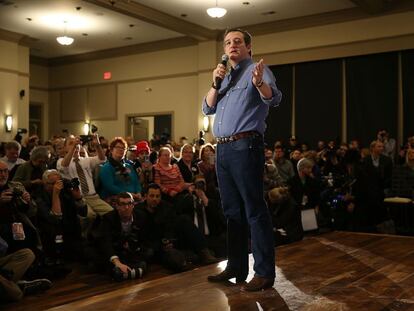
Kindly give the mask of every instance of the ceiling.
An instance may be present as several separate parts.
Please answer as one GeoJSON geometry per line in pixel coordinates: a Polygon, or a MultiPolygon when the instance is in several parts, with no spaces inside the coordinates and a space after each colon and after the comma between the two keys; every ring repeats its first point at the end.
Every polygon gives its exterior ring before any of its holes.
{"type": "Polygon", "coordinates": [[[286,27],[286,21],[303,22],[315,16],[328,21],[330,16],[348,16],[352,12],[361,17],[373,14],[383,14],[402,7],[412,0],[218,0],[218,5],[227,9],[227,13],[222,19],[213,19],[206,14],[206,9],[215,6],[216,0],[57,0],[0,0],[0,37],[12,34],[21,41],[29,45],[31,55],[45,59],[57,59],[75,55],[85,55],[96,51],[109,50],[130,46],[155,46],[160,42],[169,42],[173,39],[189,42],[195,42],[216,39],[223,29],[230,27],[244,27],[253,32],[273,31],[286,27]],[[65,32],[76,40],[71,46],[60,46],[55,39],[65,32]]]}

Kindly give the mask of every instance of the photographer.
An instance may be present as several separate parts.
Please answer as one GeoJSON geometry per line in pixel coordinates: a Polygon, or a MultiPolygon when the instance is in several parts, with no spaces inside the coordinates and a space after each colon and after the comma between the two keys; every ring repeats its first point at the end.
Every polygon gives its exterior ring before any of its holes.
{"type": "Polygon", "coordinates": [[[87,213],[87,207],[85,202],[82,198],[78,180],[62,180],[60,173],[56,170],[46,170],[42,177],[45,186],[35,194],[35,198],[38,208],[38,225],[44,248],[45,255],[51,260],[51,264],[57,264],[61,262],[63,255],[77,255],[81,254],[81,236],[80,225],[78,215],[85,217],[87,213]]]}
{"type": "Polygon", "coordinates": [[[134,205],[134,199],[131,193],[123,192],[116,196],[114,203],[114,210],[104,215],[98,231],[93,233],[91,237],[98,246],[98,251],[94,254],[90,252],[90,258],[96,266],[103,265],[108,267],[113,278],[118,281],[142,277],[146,270],[146,262],[153,256],[153,251],[143,237],[140,219],[137,213],[137,209],[134,205]]]}
{"type": "Polygon", "coordinates": [[[218,190],[215,196],[212,192],[207,192],[207,185],[206,180],[203,175],[196,175],[194,181],[194,186],[191,187],[193,200],[193,208],[183,210],[184,214],[188,215],[194,224],[205,237],[209,248],[213,250],[218,256],[223,257],[226,255],[225,246],[226,248],[226,237],[225,239],[226,225],[225,218],[219,202],[218,190]]]}
{"type": "Polygon", "coordinates": [[[99,138],[97,134],[94,134],[92,140],[97,152],[97,156],[93,157],[80,157],[81,139],[72,135],[67,138],[65,142],[66,155],[63,159],[59,159],[57,165],[57,169],[61,172],[64,177],[69,179],[78,178],[80,182],[79,187],[88,207],[88,217],[90,220],[95,218],[97,214],[102,216],[113,209],[110,205],[101,199],[96,192],[93,176],[93,172],[99,164],[103,163],[106,159],[101,146],[99,142],[99,138]]]}
{"type": "Polygon", "coordinates": [[[143,229],[142,233],[143,239],[150,242],[155,253],[155,259],[157,259],[170,269],[177,272],[183,271],[189,269],[189,262],[198,259],[205,264],[209,264],[217,261],[217,259],[211,255],[207,247],[207,243],[204,236],[186,215],[177,215],[176,211],[165,201],[161,201],[161,189],[159,185],[155,184],[150,184],[144,201],[137,207],[137,215],[143,229]],[[196,258],[197,254],[200,257],[196,258]]]}
{"type": "Polygon", "coordinates": [[[0,160],[0,233],[7,242],[9,251],[11,252],[25,248],[29,248],[36,253],[41,249],[41,243],[36,229],[29,217],[34,217],[36,212],[35,206],[31,204],[31,196],[25,189],[22,184],[15,182],[7,182],[9,172],[7,166],[7,164],[0,160]],[[19,225],[12,225],[16,223],[19,225]]]}

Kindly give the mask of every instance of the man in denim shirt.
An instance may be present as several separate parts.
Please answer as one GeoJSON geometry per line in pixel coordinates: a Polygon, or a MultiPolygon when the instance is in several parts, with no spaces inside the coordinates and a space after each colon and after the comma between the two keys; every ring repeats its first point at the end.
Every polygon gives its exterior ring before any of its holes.
{"type": "Polygon", "coordinates": [[[262,58],[258,63],[254,63],[251,58],[251,35],[245,31],[238,29],[228,29],[224,36],[224,52],[228,56],[231,67],[230,72],[226,75],[226,67],[221,62],[213,71],[213,83],[203,102],[203,112],[207,115],[215,114],[214,133],[218,143],[217,152],[217,172],[224,213],[227,219],[228,241],[228,263],[226,269],[221,273],[207,278],[212,282],[223,282],[235,277],[238,283],[244,282],[248,274],[248,229],[250,226],[255,277],[241,288],[245,291],[259,291],[273,286],[275,275],[275,257],[271,219],[263,195],[264,148],[263,137],[266,126],[265,121],[270,106],[276,106],[280,103],[282,95],[275,83],[275,79],[269,68],[265,66],[262,58]],[[218,80],[222,80],[222,86],[217,85],[218,80]]]}

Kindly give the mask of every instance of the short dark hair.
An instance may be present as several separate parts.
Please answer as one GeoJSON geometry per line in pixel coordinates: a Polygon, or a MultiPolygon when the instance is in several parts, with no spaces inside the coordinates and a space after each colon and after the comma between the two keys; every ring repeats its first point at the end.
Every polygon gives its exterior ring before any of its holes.
{"type": "Polygon", "coordinates": [[[131,199],[132,201],[134,200],[132,194],[128,192],[122,192],[117,195],[117,199],[116,202],[118,203],[120,198],[125,199],[131,199]]]}
{"type": "Polygon", "coordinates": [[[147,188],[147,193],[149,190],[150,189],[157,189],[161,190],[161,188],[158,184],[154,183],[150,183],[152,184],[149,184],[147,188]]]}
{"type": "Polygon", "coordinates": [[[252,40],[252,37],[249,32],[246,31],[242,29],[238,28],[228,28],[224,33],[223,38],[223,42],[228,33],[235,32],[239,32],[243,34],[244,41],[246,45],[250,45],[252,40]]]}

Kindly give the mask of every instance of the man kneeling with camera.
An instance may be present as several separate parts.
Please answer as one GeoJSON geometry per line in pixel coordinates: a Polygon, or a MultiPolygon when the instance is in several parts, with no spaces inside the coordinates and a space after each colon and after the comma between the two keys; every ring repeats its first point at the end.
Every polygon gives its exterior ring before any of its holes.
{"type": "Polygon", "coordinates": [[[153,251],[145,240],[143,240],[142,229],[132,193],[123,192],[117,195],[117,199],[114,203],[114,210],[107,213],[102,217],[99,227],[91,233],[90,237],[97,248],[93,252],[89,250],[89,258],[98,268],[106,268],[110,273],[112,278],[117,281],[140,278],[144,275],[147,269],[147,262],[153,255],[153,251]]]}
{"type": "Polygon", "coordinates": [[[87,207],[79,188],[79,180],[75,178],[71,180],[66,179],[62,179],[61,174],[56,170],[46,170],[43,174],[42,179],[44,185],[42,191],[37,191],[34,196],[38,209],[38,226],[42,240],[48,264],[52,266],[63,264],[63,258],[79,259],[82,254],[82,243],[79,216],[85,217],[87,213],[87,207]]]}

